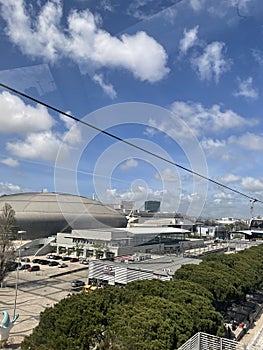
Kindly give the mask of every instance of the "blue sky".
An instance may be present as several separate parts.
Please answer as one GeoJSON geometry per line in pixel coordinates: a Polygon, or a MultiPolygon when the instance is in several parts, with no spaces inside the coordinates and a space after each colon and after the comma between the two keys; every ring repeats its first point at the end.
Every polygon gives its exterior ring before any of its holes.
{"type": "MultiPolygon", "coordinates": [[[[74,116],[178,164],[260,200],[263,200],[262,152],[263,148],[262,100],[263,56],[263,4],[261,0],[184,0],[180,1],[158,0],[136,0],[131,2],[120,0],[88,0],[46,1],[0,0],[0,82],[8,85],[74,116]]],[[[249,199],[207,182],[181,169],[78,123],[1,88],[0,93],[0,147],[0,194],[40,190],[76,193],[90,197],[94,196],[105,203],[119,203],[123,200],[135,200],[137,208],[142,208],[145,200],[162,200],[162,211],[179,212],[195,216],[222,217],[226,216],[250,217],[249,199]]],[[[263,209],[261,203],[256,203],[253,215],[261,215],[263,209]]]]}

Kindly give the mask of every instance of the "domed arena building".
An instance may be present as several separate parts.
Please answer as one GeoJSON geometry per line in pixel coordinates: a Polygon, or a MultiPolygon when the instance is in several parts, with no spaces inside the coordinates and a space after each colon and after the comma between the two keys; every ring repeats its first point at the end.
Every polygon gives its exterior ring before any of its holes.
{"type": "Polygon", "coordinates": [[[26,239],[31,240],[48,237],[57,234],[57,232],[71,232],[72,229],[93,229],[109,227],[126,227],[127,219],[123,216],[113,209],[99,202],[83,197],[75,195],[44,192],[42,193],[23,193],[8,195],[4,195],[0,196],[0,213],[5,203],[10,204],[14,210],[18,230],[26,231],[26,239]]]}

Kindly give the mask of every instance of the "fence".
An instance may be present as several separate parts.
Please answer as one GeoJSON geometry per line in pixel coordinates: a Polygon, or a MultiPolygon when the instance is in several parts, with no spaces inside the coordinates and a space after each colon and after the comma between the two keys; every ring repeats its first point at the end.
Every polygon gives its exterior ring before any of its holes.
{"type": "Polygon", "coordinates": [[[242,344],[234,340],[230,340],[225,338],[221,338],[216,336],[201,332],[200,332],[198,333],[197,333],[179,348],[178,350],[261,350],[261,349],[252,345],[248,345],[242,344]]]}

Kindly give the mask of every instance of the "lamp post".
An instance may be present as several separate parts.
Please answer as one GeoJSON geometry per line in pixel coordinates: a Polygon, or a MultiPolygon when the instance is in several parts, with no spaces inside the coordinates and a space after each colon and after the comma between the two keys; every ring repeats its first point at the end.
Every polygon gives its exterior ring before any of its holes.
{"type": "Polygon", "coordinates": [[[16,311],[17,295],[18,286],[19,272],[19,264],[21,261],[21,253],[22,239],[22,235],[26,233],[26,231],[18,231],[18,236],[20,233],[20,243],[19,250],[18,265],[16,271],[16,277],[15,292],[14,309],[14,316],[15,318],[16,311]]]}

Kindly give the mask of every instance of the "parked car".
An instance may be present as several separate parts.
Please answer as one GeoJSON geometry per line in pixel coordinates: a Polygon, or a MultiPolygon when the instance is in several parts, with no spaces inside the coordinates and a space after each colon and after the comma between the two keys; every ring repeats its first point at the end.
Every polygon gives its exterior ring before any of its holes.
{"type": "Polygon", "coordinates": [[[38,263],[42,265],[48,265],[49,263],[49,261],[44,259],[39,259],[39,262],[38,263]]]}
{"type": "Polygon", "coordinates": [[[61,263],[57,265],[59,268],[64,268],[68,267],[68,265],[64,263],[61,263]]]}
{"type": "Polygon", "coordinates": [[[54,255],[53,258],[54,260],[58,260],[62,259],[62,257],[58,255],[54,255]]]}
{"type": "Polygon", "coordinates": [[[26,263],[30,262],[30,259],[27,257],[22,257],[21,260],[21,262],[28,262],[26,263]]]}
{"type": "Polygon", "coordinates": [[[46,258],[49,259],[53,259],[53,257],[54,255],[50,253],[46,255],[46,258]]]}
{"type": "Polygon", "coordinates": [[[81,287],[83,287],[85,284],[86,283],[80,280],[74,280],[71,282],[71,286],[74,288],[81,287]]]}
{"type": "Polygon", "coordinates": [[[78,262],[80,260],[78,258],[74,257],[70,259],[70,262],[78,262]]]}
{"type": "Polygon", "coordinates": [[[39,258],[35,258],[31,261],[35,264],[35,263],[39,263],[40,258],[39,260],[39,258]]]}
{"type": "Polygon", "coordinates": [[[69,256],[62,256],[62,261],[67,261],[71,260],[71,257],[69,256]]]}
{"type": "Polygon", "coordinates": [[[21,266],[17,269],[22,270],[27,270],[32,266],[29,264],[25,264],[21,266]]]}
{"type": "Polygon", "coordinates": [[[28,271],[32,272],[33,271],[39,271],[40,270],[40,266],[38,265],[35,265],[31,266],[29,269],[28,267],[28,271]]]}
{"type": "Polygon", "coordinates": [[[89,261],[88,261],[84,259],[80,261],[81,264],[88,265],[89,263],[89,261]]]}
{"type": "Polygon", "coordinates": [[[19,263],[21,262],[12,261],[10,261],[7,263],[7,267],[8,271],[14,271],[23,264],[19,263]]]}
{"type": "Polygon", "coordinates": [[[59,264],[59,262],[55,261],[51,261],[47,264],[50,266],[58,266],[59,264]]]}

